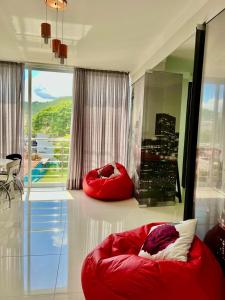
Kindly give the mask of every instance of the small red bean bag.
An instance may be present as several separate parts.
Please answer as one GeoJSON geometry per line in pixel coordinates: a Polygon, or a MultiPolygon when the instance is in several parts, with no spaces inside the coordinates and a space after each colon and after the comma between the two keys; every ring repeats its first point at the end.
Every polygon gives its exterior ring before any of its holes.
{"type": "Polygon", "coordinates": [[[220,267],[215,258],[205,244],[196,237],[195,238],[190,249],[188,262],[169,261],[163,260],[159,261],[155,261],[136,255],[138,254],[151,227],[157,225],[153,223],[133,230],[121,233],[112,234],[107,238],[88,255],[83,263],[82,272],[82,286],[86,300],[181,300],[195,300],[224,300],[224,278],[220,267]]]}
{"type": "Polygon", "coordinates": [[[103,168],[99,168],[91,171],[85,175],[83,182],[83,189],[86,194],[91,197],[102,200],[123,200],[131,198],[133,193],[133,183],[128,174],[124,166],[116,162],[116,167],[120,173],[113,177],[109,177],[113,171],[109,165],[103,168]],[[104,175],[108,176],[103,178],[99,177],[99,170],[103,170],[102,173],[104,175]]]}

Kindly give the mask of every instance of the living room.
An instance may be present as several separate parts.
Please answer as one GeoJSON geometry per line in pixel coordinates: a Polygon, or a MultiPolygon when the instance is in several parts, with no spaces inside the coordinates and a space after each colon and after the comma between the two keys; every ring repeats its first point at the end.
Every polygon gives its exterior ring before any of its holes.
{"type": "Polygon", "coordinates": [[[224,61],[225,5],[223,0],[141,1],[134,3],[127,0],[119,1],[62,0],[10,1],[2,0],[0,4],[0,188],[0,299],[9,300],[99,300],[174,299],[223,300],[225,296],[225,204],[224,165],[225,141],[224,128],[225,116],[224,61]]]}

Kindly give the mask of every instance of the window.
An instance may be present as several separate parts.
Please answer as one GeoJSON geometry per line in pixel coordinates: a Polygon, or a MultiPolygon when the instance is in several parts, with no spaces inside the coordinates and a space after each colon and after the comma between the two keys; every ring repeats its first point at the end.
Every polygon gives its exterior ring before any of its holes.
{"type": "Polygon", "coordinates": [[[25,92],[24,125],[25,138],[24,141],[24,181],[26,186],[34,186],[65,185],[67,177],[69,150],[70,132],[72,101],[72,86],[73,74],[70,72],[54,71],[41,69],[27,68],[25,72],[25,92]]]}

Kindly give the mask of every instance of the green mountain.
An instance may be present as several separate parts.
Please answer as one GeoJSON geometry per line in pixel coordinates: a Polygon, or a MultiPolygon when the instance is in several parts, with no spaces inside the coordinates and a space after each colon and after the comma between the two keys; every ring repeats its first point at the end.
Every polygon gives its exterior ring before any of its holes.
{"type": "MultiPolygon", "coordinates": [[[[59,104],[64,101],[72,101],[72,97],[71,97],[67,96],[69,97],[64,97],[56,98],[55,100],[51,100],[44,102],[33,102],[32,105],[32,115],[36,114],[38,112],[50,106],[54,106],[59,104]]],[[[24,110],[25,114],[28,114],[28,102],[25,102],[24,106],[24,110]]]]}

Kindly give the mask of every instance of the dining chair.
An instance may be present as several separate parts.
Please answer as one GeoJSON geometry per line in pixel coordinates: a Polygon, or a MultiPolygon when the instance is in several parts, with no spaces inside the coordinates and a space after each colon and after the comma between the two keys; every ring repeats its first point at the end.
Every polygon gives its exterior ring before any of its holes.
{"type": "Polygon", "coordinates": [[[19,176],[18,176],[20,172],[22,164],[22,155],[18,153],[13,153],[8,155],[7,154],[6,159],[15,160],[20,160],[20,162],[19,169],[17,174],[15,173],[14,172],[14,177],[16,177],[17,182],[18,182],[22,189],[23,191],[24,187],[23,184],[19,176]]]}
{"type": "Polygon", "coordinates": [[[20,161],[20,166],[19,170],[20,172],[22,161],[22,155],[17,153],[13,153],[8,155],[7,154],[6,159],[15,160],[19,159],[20,161]]]}
{"type": "Polygon", "coordinates": [[[2,175],[1,173],[0,178],[0,189],[4,190],[6,193],[8,197],[9,201],[9,207],[11,207],[11,204],[12,196],[10,192],[10,189],[11,185],[16,185],[19,190],[21,195],[21,200],[22,198],[22,192],[21,188],[18,184],[17,179],[17,175],[14,174],[18,174],[20,166],[20,160],[17,159],[17,160],[7,163],[6,168],[6,174],[2,175]]]}

